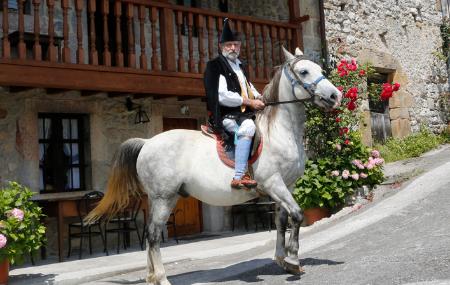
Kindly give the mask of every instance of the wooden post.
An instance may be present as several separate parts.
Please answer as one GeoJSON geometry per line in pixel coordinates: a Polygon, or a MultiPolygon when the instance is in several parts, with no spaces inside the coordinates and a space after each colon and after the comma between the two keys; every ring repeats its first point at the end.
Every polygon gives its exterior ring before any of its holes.
{"type": "Polygon", "coordinates": [[[103,62],[105,66],[111,66],[111,54],[109,50],[109,32],[108,25],[109,5],[109,0],[103,0],[102,3],[102,12],[101,10],[103,17],[103,37],[104,45],[103,58],[103,62]]]}
{"type": "Polygon", "coordinates": [[[64,43],[63,54],[63,62],[68,63],[72,62],[71,61],[71,53],[69,45],[69,35],[68,16],[69,0],[61,0],[61,2],[63,13],[63,39],[64,43]]]}
{"type": "Polygon", "coordinates": [[[96,44],[95,19],[96,5],[96,1],[94,0],[88,0],[89,17],[90,25],[89,37],[90,41],[89,50],[89,63],[93,65],[98,65],[98,53],[96,49],[96,44]]]}
{"type": "Polygon", "coordinates": [[[26,57],[26,45],[24,41],[24,10],[23,12],[24,5],[24,1],[26,0],[17,0],[18,4],[18,9],[19,15],[18,19],[19,39],[18,47],[19,57],[21,59],[25,59],[26,57]]]}
{"type": "Polygon", "coordinates": [[[246,51],[247,63],[248,72],[249,80],[253,79],[253,74],[254,70],[252,65],[251,54],[252,54],[250,48],[251,50],[250,41],[251,24],[248,22],[247,21],[244,25],[245,30],[246,44],[246,48],[245,46],[246,51]]]}
{"type": "Polygon", "coordinates": [[[262,33],[263,49],[264,70],[264,75],[262,76],[266,79],[268,79],[270,75],[269,72],[269,65],[268,67],[269,61],[267,57],[267,35],[269,34],[269,30],[267,26],[265,25],[263,25],[261,29],[262,29],[262,33]]]}
{"type": "Polygon", "coordinates": [[[188,16],[188,47],[189,57],[188,66],[189,72],[194,72],[195,70],[195,65],[193,55],[193,39],[192,41],[193,35],[193,17],[192,13],[189,13],[188,16]]]}
{"type": "Polygon", "coordinates": [[[181,11],[177,11],[176,26],[177,24],[177,31],[178,51],[178,71],[180,72],[184,72],[185,70],[185,64],[183,54],[183,39],[182,35],[183,21],[183,14],[181,11]]]}
{"type": "Polygon", "coordinates": [[[205,62],[205,55],[204,44],[203,39],[204,41],[203,35],[204,35],[203,31],[204,21],[204,16],[199,14],[198,16],[197,14],[197,23],[198,39],[199,59],[198,69],[198,73],[203,73],[206,67],[205,62]]]}
{"type": "Polygon", "coordinates": [[[260,31],[257,24],[252,24],[254,38],[255,52],[255,78],[259,78],[261,75],[260,69],[259,50],[259,37],[260,31]]]}
{"type": "Polygon", "coordinates": [[[173,11],[168,8],[163,8],[161,15],[160,27],[161,43],[161,62],[163,70],[172,71],[176,71],[175,56],[174,39],[173,26],[174,20],[173,11]]]}
{"type": "Polygon", "coordinates": [[[42,51],[40,43],[40,23],[39,19],[40,17],[39,12],[40,4],[40,0],[34,0],[32,1],[34,8],[34,37],[33,54],[33,58],[38,61],[42,60],[42,51]]]}
{"type": "Polygon", "coordinates": [[[152,25],[152,38],[151,42],[152,48],[152,56],[151,60],[152,66],[152,70],[159,70],[159,66],[157,50],[157,45],[156,28],[156,24],[158,15],[158,11],[156,7],[151,7],[150,18],[152,25]]]}
{"type": "Polygon", "coordinates": [[[147,70],[147,59],[146,54],[145,35],[144,25],[145,21],[145,12],[146,8],[144,5],[140,5],[139,8],[139,13],[140,33],[140,44],[141,48],[140,61],[140,68],[144,70],[147,70]]]}
{"type": "Polygon", "coordinates": [[[213,49],[214,41],[213,37],[214,33],[213,34],[214,22],[214,17],[212,16],[208,16],[207,24],[208,38],[208,56],[210,60],[214,57],[214,53],[213,49]]]}
{"type": "Polygon", "coordinates": [[[83,64],[84,62],[84,53],[83,44],[82,23],[81,19],[84,2],[83,0],[75,0],[75,9],[77,21],[77,58],[76,56],[77,61],[75,61],[79,64],[83,64]]]}
{"type": "Polygon", "coordinates": [[[115,53],[116,65],[119,67],[123,67],[124,65],[123,52],[122,54],[121,27],[120,20],[122,9],[121,10],[121,5],[122,3],[118,0],[115,1],[114,12],[116,23],[116,55],[115,53]]]}
{"type": "Polygon", "coordinates": [[[3,0],[3,15],[2,13],[3,21],[3,39],[2,44],[3,54],[3,58],[10,58],[10,44],[8,36],[9,34],[9,30],[8,11],[8,0],[3,0]]]}
{"type": "Polygon", "coordinates": [[[289,2],[290,23],[297,23],[297,27],[294,31],[293,35],[293,39],[292,39],[294,48],[295,47],[299,47],[303,52],[304,47],[302,33],[302,23],[297,21],[298,18],[300,18],[300,10],[299,1],[297,0],[288,0],[289,2]]]}
{"type": "Polygon", "coordinates": [[[56,62],[57,60],[57,51],[56,47],[54,43],[54,0],[47,0],[48,12],[49,17],[48,24],[49,45],[48,50],[48,57],[50,62],[56,62]]]}
{"type": "Polygon", "coordinates": [[[131,3],[127,3],[126,10],[127,25],[128,35],[128,66],[134,68],[136,67],[135,43],[134,39],[135,39],[134,35],[133,24],[133,19],[134,13],[133,4],[131,3]]]}

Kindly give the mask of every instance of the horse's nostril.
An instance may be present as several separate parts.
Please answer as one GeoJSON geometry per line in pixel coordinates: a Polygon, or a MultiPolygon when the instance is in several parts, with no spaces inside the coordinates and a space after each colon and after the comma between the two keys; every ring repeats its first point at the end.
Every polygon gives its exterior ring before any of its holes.
{"type": "Polygon", "coordinates": [[[335,100],[336,100],[337,97],[335,93],[334,93],[330,95],[330,99],[335,100]]]}

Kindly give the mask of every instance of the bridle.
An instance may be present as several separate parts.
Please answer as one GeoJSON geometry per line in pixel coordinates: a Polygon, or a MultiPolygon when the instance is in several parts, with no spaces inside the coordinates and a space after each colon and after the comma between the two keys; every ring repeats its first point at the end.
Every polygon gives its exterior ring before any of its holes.
{"type": "Polygon", "coordinates": [[[311,83],[305,83],[302,79],[298,77],[293,68],[293,66],[301,60],[306,59],[304,56],[297,56],[291,65],[289,62],[283,66],[283,70],[284,74],[290,82],[292,94],[295,99],[286,101],[269,102],[265,102],[266,107],[267,106],[291,103],[303,102],[311,100],[316,96],[317,96],[315,92],[317,88],[318,83],[326,77],[322,75],[315,80],[311,83]],[[310,96],[309,98],[300,99],[299,100],[295,94],[295,89],[296,85],[303,87],[307,91],[310,96]]]}

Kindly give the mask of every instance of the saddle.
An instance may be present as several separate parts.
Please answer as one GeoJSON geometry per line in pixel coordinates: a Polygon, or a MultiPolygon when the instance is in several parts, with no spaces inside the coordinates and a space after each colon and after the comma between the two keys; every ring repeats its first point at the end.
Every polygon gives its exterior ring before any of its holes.
{"type": "MultiPolygon", "coordinates": [[[[201,130],[203,134],[208,136],[216,140],[216,147],[218,155],[221,161],[226,165],[231,168],[235,168],[234,153],[234,145],[230,146],[225,142],[220,134],[213,131],[212,129],[205,125],[201,125],[201,130]]],[[[254,137],[253,136],[252,147],[248,161],[248,166],[251,166],[259,157],[262,151],[263,145],[263,141],[258,131],[257,131],[254,137]]]]}

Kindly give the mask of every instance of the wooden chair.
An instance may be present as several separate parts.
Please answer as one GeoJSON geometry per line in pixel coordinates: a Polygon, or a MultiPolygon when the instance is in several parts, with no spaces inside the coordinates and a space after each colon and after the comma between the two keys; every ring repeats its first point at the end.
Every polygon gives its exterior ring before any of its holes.
{"type": "Polygon", "coordinates": [[[85,216],[92,210],[101,199],[103,197],[103,193],[98,191],[93,191],[84,195],[77,203],[77,211],[78,213],[77,222],[69,223],[68,228],[69,247],[68,252],[68,257],[70,257],[72,248],[72,238],[80,238],[79,249],[79,259],[82,259],[83,239],[88,236],[89,244],[89,253],[92,254],[92,236],[100,236],[103,244],[103,248],[108,256],[108,252],[106,247],[106,243],[101,224],[101,220],[91,224],[86,224],[84,221],[85,216]],[[98,230],[93,230],[95,228],[98,230]]]}
{"type": "Polygon", "coordinates": [[[131,232],[136,232],[142,251],[143,249],[143,243],[141,238],[140,231],[137,221],[137,217],[140,211],[140,205],[141,201],[138,199],[132,199],[128,207],[119,213],[105,224],[105,242],[107,245],[107,240],[108,234],[113,233],[117,234],[117,254],[120,250],[121,237],[122,237],[123,247],[125,250],[129,245],[129,238],[131,232]]]}

